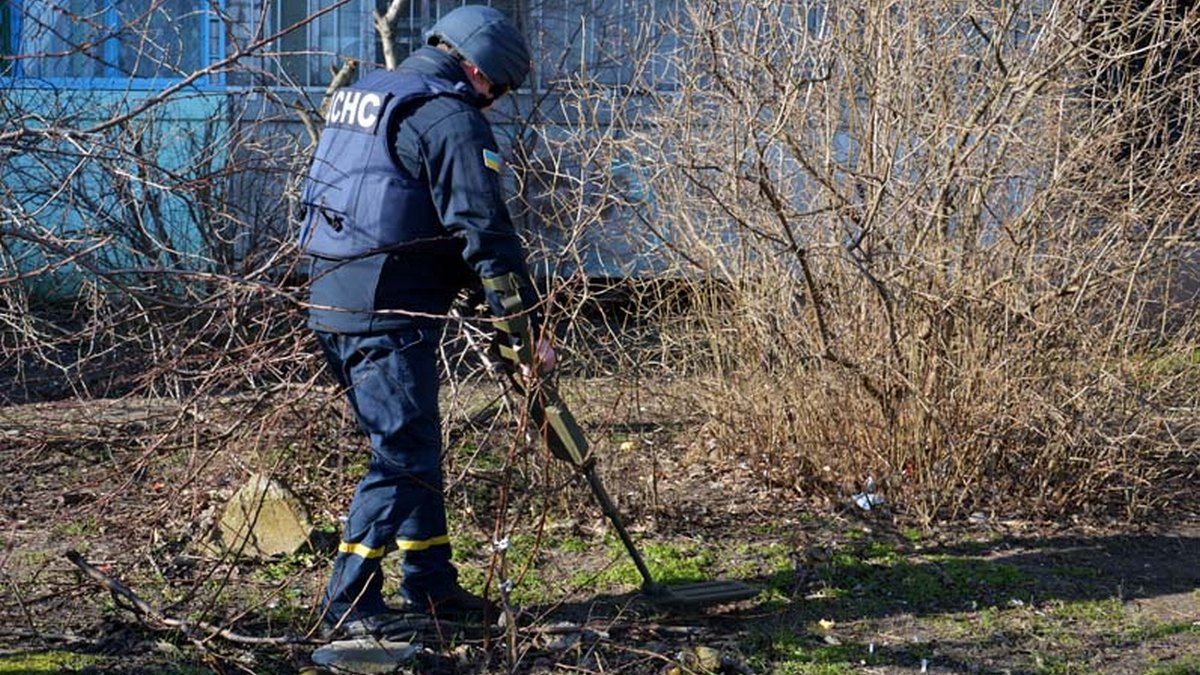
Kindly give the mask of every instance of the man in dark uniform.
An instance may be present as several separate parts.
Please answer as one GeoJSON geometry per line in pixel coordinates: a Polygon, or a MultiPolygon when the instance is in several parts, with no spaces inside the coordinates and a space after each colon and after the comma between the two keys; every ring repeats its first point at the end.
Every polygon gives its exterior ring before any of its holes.
{"type": "MultiPolygon", "coordinates": [[[[326,122],[303,194],[307,215],[300,234],[301,247],[313,259],[309,322],[373,449],[368,472],[357,487],[323,604],[326,633],[335,636],[390,635],[409,628],[416,613],[440,619],[484,621],[497,616],[491,603],[460,588],[453,568],[444,507],[436,353],[444,318],[460,289],[481,279],[494,316],[537,307],[519,241],[503,200],[500,151],[482,110],[523,81],[531,65],[528,47],[514,24],[498,10],[471,4],[448,13],[427,33],[427,43],[393,71],[377,70],[331,97],[326,122]],[[382,596],[381,557],[394,546],[404,554],[400,607],[387,607],[382,596]]],[[[554,353],[546,341],[537,341],[532,363],[544,370],[553,367],[554,353]]]]}

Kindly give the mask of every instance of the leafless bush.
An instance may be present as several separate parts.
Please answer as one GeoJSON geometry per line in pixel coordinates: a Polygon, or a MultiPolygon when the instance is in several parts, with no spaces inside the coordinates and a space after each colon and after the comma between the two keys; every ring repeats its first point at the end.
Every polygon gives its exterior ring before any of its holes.
{"type": "Polygon", "coordinates": [[[1173,2],[1039,3],[722,3],[688,2],[664,29],[682,34],[671,53],[675,88],[637,87],[651,60],[644,50],[626,99],[594,93],[583,80],[573,98],[579,121],[609,116],[615,123],[588,147],[592,157],[635,157],[655,199],[631,211],[666,244],[658,252],[673,262],[667,274],[696,286],[688,313],[668,313],[656,327],[662,350],[663,373],[699,373],[693,394],[727,453],[756,462],[765,479],[804,490],[847,490],[873,476],[904,509],[928,519],[975,509],[1052,514],[1118,511],[1131,518],[1147,517],[1175,497],[1195,457],[1196,140],[1192,119],[1199,34],[1195,11],[1173,2]]]}

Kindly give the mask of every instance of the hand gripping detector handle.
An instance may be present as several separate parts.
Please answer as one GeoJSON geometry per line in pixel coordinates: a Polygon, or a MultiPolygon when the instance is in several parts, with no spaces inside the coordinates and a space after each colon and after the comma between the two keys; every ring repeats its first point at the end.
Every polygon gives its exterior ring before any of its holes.
{"type": "Polygon", "coordinates": [[[483,280],[484,287],[496,292],[505,314],[494,322],[504,337],[497,344],[501,358],[508,362],[508,373],[515,388],[527,396],[531,414],[538,428],[543,432],[550,450],[555,457],[570,463],[580,470],[590,464],[588,443],[572,414],[561,401],[552,383],[542,380],[533,391],[527,393],[524,379],[515,375],[525,367],[531,374],[535,368],[533,350],[534,339],[529,330],[530,320],[519,291],[520,281],[513,274],[483,280]]]}
{"type": "Polygon", "coordinates": [[[531,370],[535,367],[533,353],[533,342],[530,329],[529,315],[524,305],[520,292],[521,282],[517,275],[510,273],[502,276],[482,279],[483,286],[498,296],[503,314],[495,320],[496,327],[508,337],[508,344],[500,343],[498,346],[501,357],[507,360],[519,371],[522,364],[531,370]]]}

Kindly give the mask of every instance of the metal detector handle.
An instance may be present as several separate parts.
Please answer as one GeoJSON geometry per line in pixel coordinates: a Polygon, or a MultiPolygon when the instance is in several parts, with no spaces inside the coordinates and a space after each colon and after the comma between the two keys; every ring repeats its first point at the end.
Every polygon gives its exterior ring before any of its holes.
{"type": "Polygon", "coordinates": [[[650,572],[629,534],[625,528],[618,512],[596,473],[594,462],[581,470],[601,507],[602,511],[609,520],[625,548],[632,559],[642,580],[642,590],[649,595],[655,595],[658,591],[659,586],[654,582],[650,572]]]}
{"type": "Polygon", "coordinates": [[[581,469],[589,462],[587,441],[571,413],[561,402],[551,383],[539,380],[533,392],[527,392],[526,383],[519,374],[524,369],[533,374],[537,368],[533,353],[534,338],[531,334],[529,316],[520,294],[520,278],[511,273],[503,276],[482,279],[483,286],[495,293],[504,313],[493,322],[500,334],[494,345],[501,359],[506,362],[505,371],[514,389],[523,394],[530,403],[530,412],[539,429],[543,431],[553,455],[581,469]]]}

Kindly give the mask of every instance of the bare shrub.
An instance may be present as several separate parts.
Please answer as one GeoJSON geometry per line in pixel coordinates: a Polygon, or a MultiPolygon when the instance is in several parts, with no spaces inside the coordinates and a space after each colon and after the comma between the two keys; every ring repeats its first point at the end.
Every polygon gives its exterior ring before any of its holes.
{"type": "Polygon", "coordinates": [[[663,352],[665,372],[702,374],[692,397],[730,457],[750,457],[768,480],[800,488],[848,489],[872,476],[905,509],[926,519],[979,509],[1060,515],[1117,510],[1128,518],[1147,518],[1177,495],[1194,442],[1194,376],[1166,363],[1195,363],[1195,143],[1191,120],[1198,32],[1195,13],[1169,2],[1043,3],[721,3],[700,0],[674,16],[676,88],[650,92],[654,105],[626,106],[620,130],[601,139],[611,156],[638,156],[654,195],[653,226],[667,235],[675,277],[695,284],[700,299],[658,325],[660,339],[687,347],[663,352]]]}

